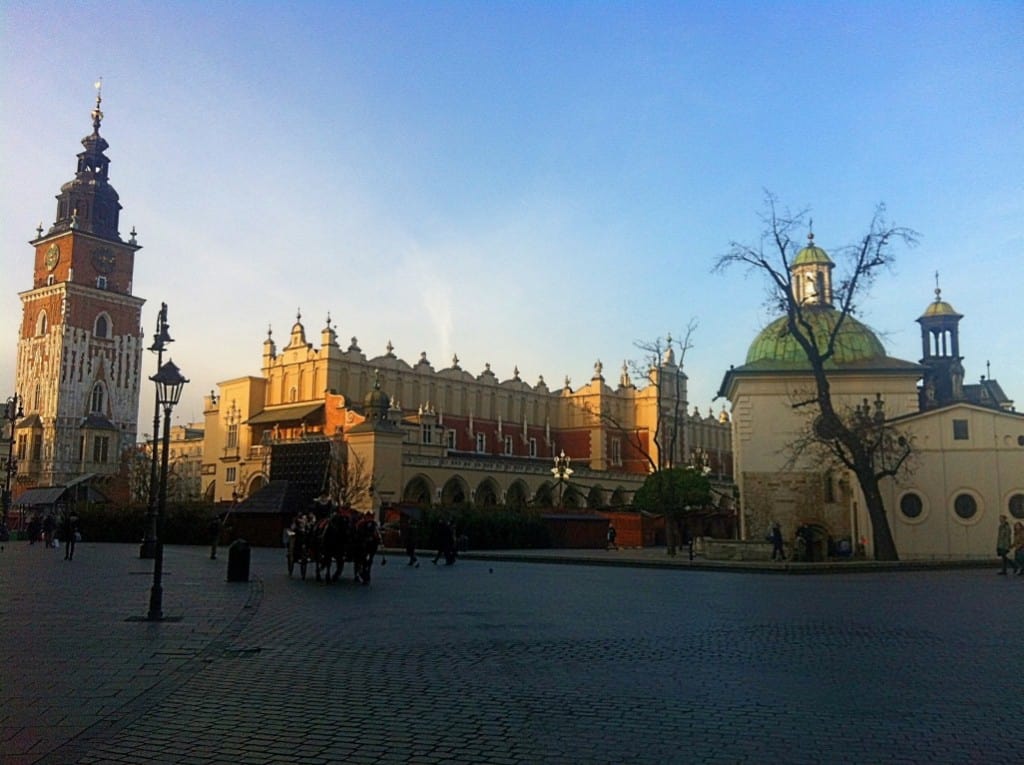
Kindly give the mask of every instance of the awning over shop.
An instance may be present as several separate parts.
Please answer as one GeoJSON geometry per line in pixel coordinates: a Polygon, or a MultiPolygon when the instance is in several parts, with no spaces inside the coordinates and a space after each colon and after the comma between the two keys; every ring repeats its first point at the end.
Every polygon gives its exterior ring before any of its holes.
{"type": "Polygon", "coordinates": [[[28,507],[53,505],[59,500],[66,490],[66,487],[44,487],[29,489],[22,493],[13,503],[17,506],[23,506],[28,507]]]}
{"type": "Polygon", "coordinates": [[[270,424],[310,420],[312,415],[320,413],[324,406],[323,402],[311,404],[303,404],[268,408],[250,418],[247,423],[251,425],[260,424],[270,424]]]}
{"type": "Polygon", "coordinates": [[[66,489],[77,485],[81,483],[90,481],[91,479],[95,477],[96,473],[87,473],[73,479],[66,484],[66,489]]]}
{"type": "Polygon", "coordinates": [[[86,502],[97,503],[110,501],[105,495],[92,486],[85,483],[96,477],[94,473],[87,473],[69,481],[66,486],[34,487],[25,491],[12,503],[16,506],[25,507],[38,507],[51,506],[61,503],[86,502]]]}

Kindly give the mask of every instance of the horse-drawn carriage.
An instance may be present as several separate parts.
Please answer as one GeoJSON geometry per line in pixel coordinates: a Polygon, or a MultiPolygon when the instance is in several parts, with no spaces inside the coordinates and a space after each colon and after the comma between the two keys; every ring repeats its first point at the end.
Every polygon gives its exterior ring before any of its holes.
{"type": "Polygon", "coordinates": [[[316,580],[328,583],[338,580],[341,576],[346,562],[352,562],[355,581],[366,585],[370,583],[373,561],[381,542],[380,528],[371,513],[366,514],[347,508],[317,508],[319,512],[299,513],[288,531],[287,554],[288,575],[293,576],[295,565],[299,566],[301,578],[306,579],[308,565],[313,564],[316,580]]]}

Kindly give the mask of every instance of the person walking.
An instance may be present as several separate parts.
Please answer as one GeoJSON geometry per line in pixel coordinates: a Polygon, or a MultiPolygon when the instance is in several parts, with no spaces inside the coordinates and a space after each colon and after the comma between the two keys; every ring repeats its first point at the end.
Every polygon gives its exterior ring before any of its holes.
{"type": "Polygon", "coordinates": [[[55,547],[55,540],[56,522],[52,514],[47,514],[43,521],[42,527],[44,546],[47,548],[51,548],[55,547]]]}
{"type": "Polygon", "coordinates": [[[780,524],[777,520],[772,522],[769,535],[769,538],[772,543],[772,553],[771,560],[785,561],[783,542],[783,536],[780,524]]]}
{"type": "Polygon", "coordinates": [[[217,556],[217,551],[221,530],[221,516],[214,513],[208,525],[208,534],[211,541],[210,560],[216,560],[217,556]]]}
{"type": "Polygon", "coordinates": [[[406,553],[408,557],[408,565],[418,567],[418,559],[416,555],[416,538],[418,527],[417,521],[407,515],[402,514],[400,524],[400,530],[404,543],[406,553]]]}
{"type": "Polygon", "coordinates": [[[65,510],[62,518],[61,531],[61,536],[65,545],[65,554],[64,559],[68,561],[73,560],[77,539],[78,531],[78,516],[70,510],[65,510]]]}
{"type": "Polygon", "coordinates": [[[607,549],[617,550],[616,537],[617,539],[617,531],[613,525],[609,524],[607,532],[607,549]]]}
{"type": "Polygon", "coordinates": [[[29,544],[33,545],[42,538],[42,521],[39,516],[33,516],[28,525],[29,544]]]}
{"type": "Polygon", "coordinates": [[[1013,544],[1015,551],[1014,558],[1017,568],[1017,575],[1024,575],[1024,522],[1018,521],[1014,524],[1013,531],[1013,544]]]}
{"type": "Polygon", "coordinates": [[[1002,567],[998,574],[1001,575],[1007,575],[1007,568],[1012,567],[1015,574],[1018,573],[1019,569],[1015,561],[1010,559],[1009,555],[1012,545],[1011,529],[1005,513],[1000,518],[997,536],[997,554],[1000,558],[1002,563],[1002,567]]]}

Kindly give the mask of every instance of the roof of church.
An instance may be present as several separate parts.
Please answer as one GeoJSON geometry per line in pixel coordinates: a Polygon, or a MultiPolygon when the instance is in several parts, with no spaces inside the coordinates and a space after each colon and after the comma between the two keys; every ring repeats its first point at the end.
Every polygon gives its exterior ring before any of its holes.
{"type": "Polygon", "coordinates": [[[813,233],[808,234],[808,245],[800,250],[793,261],[792,266],[816,264],[835,265],[825,250],[815,245],[813,241],[814,237],[813,233]]]}
{"type": "MultiPolygon", "coordinates": [[[[801,369],[810,367],[804,350],[788,329],[788,316],[781,316],[761,331],[749,347],[745,364],[801,369]]],[[[845,315],[836,337],[834,356],[828,363],[832,366],[840,366],[868,361],[883,360],[887,358],[885,348],[872,330],[851,316],[845,315]]],[[[819,349],[824,350],[828,338],[836,328],[842,316],[840,311],[830,306],[804,308],[803,315],[810,324],[819,349]]]]}

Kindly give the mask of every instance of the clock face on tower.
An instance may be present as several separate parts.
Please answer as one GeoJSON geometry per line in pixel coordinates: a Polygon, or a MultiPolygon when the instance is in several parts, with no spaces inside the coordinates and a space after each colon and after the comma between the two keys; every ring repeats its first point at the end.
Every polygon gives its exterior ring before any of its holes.
{"type": "Polygon", "coordinates": [[[49,270],[53,270],[58,263],[60,258],[60,247],[54,242],[48,249],[45,256],[45,265],[49,270]]]}
{"type": "Polygon", "coordinates": [[[96,271],[101,274],[108,274],[113,270],[115,263],[115,254],[109,249],[100,247],[92,251],[92,263],[96,271]]]}

